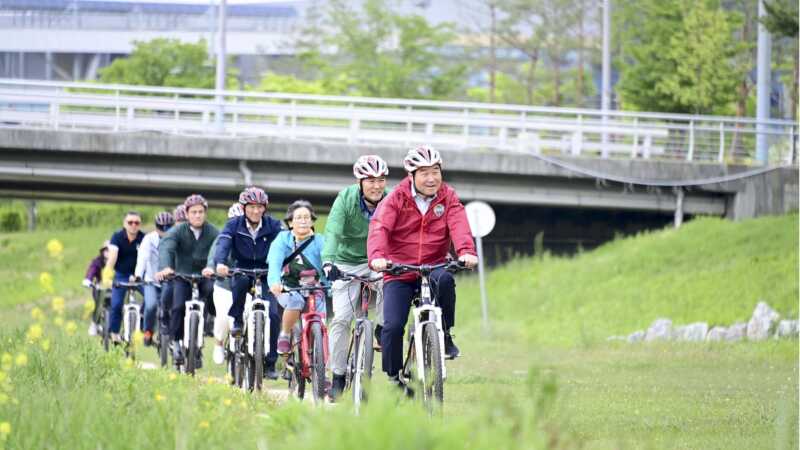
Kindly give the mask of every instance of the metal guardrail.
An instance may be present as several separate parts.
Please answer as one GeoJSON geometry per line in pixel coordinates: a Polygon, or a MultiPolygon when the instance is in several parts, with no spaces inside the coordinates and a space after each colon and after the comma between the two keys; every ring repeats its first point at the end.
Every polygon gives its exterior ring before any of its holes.
{"type": "Polygon", "coordinates": [[[0,126],[13,126],[106,131],[133,131],[150,130],[180,134],[237,137],[267,136],[309,140],[345,142],[355,144],[408,146],[423,143],[454,150],[472,149],[609,158],[637,158],[755,165],[756,126],[761,123],[768,138],[770,165],[797,164],[798,125],[792,121],[780,120],[759,121],[729,117],[611,111],[604,114],[599,110],[474,103],[233,91],[216,92],[212,90],[130,86],[0,79],[0,126]]]}

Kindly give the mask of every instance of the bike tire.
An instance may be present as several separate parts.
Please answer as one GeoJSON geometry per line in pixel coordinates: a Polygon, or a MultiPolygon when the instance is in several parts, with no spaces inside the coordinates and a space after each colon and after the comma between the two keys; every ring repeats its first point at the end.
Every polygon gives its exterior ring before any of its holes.
{"type": "Polygon", "coordinates": [[[357,410],[362,401],[366,401],[367,397],[365,386],[365,382],[371,378],[374,355],[374,350],[372,345],[373,335],[373,330],[370,322],[365,321],[362,327],[358,339],[355,343],[355,368],[353,376],[352,391],[354,404],[357,410]]]}
{"type": "Polygon", "coordinates": [[[109,351],[110,343],[110,315],[107,309],[104,308],[101,314],[101,319],[103,324],[102,327],[102,342],[104,350],[107,352],[109,351]]]}
{"type": "Polygon", "coordinates": [[[326,393],[324,350],[323,335],[320,323],[313,323],[311,326],[311,367],[312,393],[315,403],[324,401],[326,393]]]}
{"type": "Polygon", "coordinates": [[[245,381],[245,359],[240,348],[237,347],[236,353],[232,358],[234,362],[234,373],[233,377],[235,386],[242,389],[246,388],[245,381]]]}
{"type": "Polygon", "coordinates": [[[189,324],[189,336],[188,351],[185,360],[185,367],[186,373],[194,376],[196,368],[196,360],[198,351],[197,342],[199,327],[199,319],[196,313],[191,313],[189,324]]]}
{"type": "Polygon", "coordinates": [[[423,344],[423,360],[425,373],[423,391],[423,400],[428,410],[432,413],[441,408],[443,401],[443,386],[444,380],[442,367],[441,363],[442,359],[441,349],[438,332],[435,324],[428,323],[423,326],[422,334],[423,344]]]}
{"type": "Polygon", "coordinates": [[[128,322],[129,324],[126,339],[127,344],[126,349],[126,356],[130,357],[131,359],[135,360],[135,341],[134,343],[136,329],[138,331],[138,325],[137,314],[133,311],[129,311],[127,317],[128,322]]]}
{"type": "Polygon", "coordinates": [[[161,367],[166,367],[169,363],[169,338],[164,334],[159,333],[159,355],[161,367]]]}
{"type": "Polygon", "coordinates": [[[255,368],[254,372],[255,380],[255,389],[261,391],[264,377],[265,349],[265,315],[263,312],[254,314],[255,330],[255,339],[254,354],[253,356],[255,368]]]}

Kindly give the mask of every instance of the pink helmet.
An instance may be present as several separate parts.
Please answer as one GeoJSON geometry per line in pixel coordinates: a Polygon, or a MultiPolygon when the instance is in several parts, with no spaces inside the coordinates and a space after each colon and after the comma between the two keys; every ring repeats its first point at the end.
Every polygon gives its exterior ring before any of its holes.
{"type": "Polygon", "coordinates": [[[241,204],[237,202],[237,203],[232,204],[228,211],[227,216],[229,219],[234,217],[238,217],[244,215],[244,210],[242,204],[241,204]]]}
{"type": "Polygon", "coordinates": [[[168,228],[174,224],[175,220],[173,214],[167,211],[163,211],[155,215],[155,225],[162,230],[168,228]]]}
{"type": "Polygon", "coordinates": [[[359,180],[372,177],[375,178],[385,176],[389,174],[388,166],[384,160],[379,156],[375,155],[361,155],[353,166],[353,174],[359,180]]]}
{"type": "Polygon", "coordinates": [[[405,170],[410,173],[414,172],[421,167],[429,167],[437,165],[442,165],[442,159],[440,153],[432,147],[427,145],[422,145],[409,150],[403,162],[405,170]]]}
{"type": "Polygon", "coordinates": [[[252,204],[258,204],[262,205],[266,207],[268,204],[268,197],[264,190],[254,186],[252,186],[247,188],[240,193],[239,199],[239,203],[243,205],[252,204]]]}
{"type": "Polygon", "coordinates": [[[188,211],[192,206],[201,205],[207,210],[209,205],[202,195],[196,194],[192,194],[185,199],[184,204],[185,209],[188,211]]]}
{"type": "Polygon", "coordinates": [[[186,215],[186,208],[184,204],[181,204],[177,205],[173,213],[174,220],[177,222],[184,222],[187,220],[186,215]]]}

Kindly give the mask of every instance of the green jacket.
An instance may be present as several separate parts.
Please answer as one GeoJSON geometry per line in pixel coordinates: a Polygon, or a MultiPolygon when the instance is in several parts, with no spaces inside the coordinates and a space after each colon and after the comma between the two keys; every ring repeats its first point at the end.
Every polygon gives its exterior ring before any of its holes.
{"type": "Polygon", "coordinates": [[[159,248],[159,264],[160,270],[166,267],[172,267],[176,272],[199,274],[206,265],[209,252],[212,244],[219,233],[218,229],[207,221],[202,228],[200,236],[196,239],[188,223],[182,223],[171,228],[160,241],[159,248]]]}
{"type": "MultiPolygon", "coordinates": [[[[325,244],[322,251],[322,261],[355,265],[367,262],[367,252],[366,248],[369,223],[368,213],[363,209],[359,184],[354,184],[339,192],[330,212],[325,225],[325,244]]],[[[389,192],[387,188],[385,195],[389,192]]]]}

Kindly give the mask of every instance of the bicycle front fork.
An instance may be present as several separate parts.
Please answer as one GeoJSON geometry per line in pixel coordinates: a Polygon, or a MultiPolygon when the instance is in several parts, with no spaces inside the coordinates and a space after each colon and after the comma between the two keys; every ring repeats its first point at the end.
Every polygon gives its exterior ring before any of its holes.
{"type": "Polygon", "coordinates": [[[417,372],[417,377],[421,383],[425,384],[424,348],[425,340],[423,336],[423,330],[426,324],[430,323],[434,324],[437,331],[440,351],[439,352],[439,363],[441,367],[442,377],[445,380],[447,375],[444,354],[444,334],[442,324],[442,312],[441,308],[431,305],[423,305],[412,309],[414,320],[414,348],[416,356],[417,372]]]}

